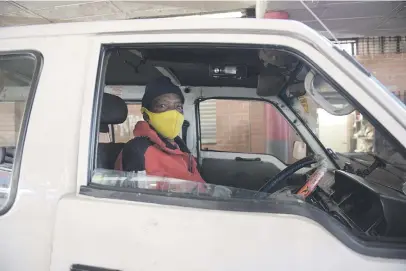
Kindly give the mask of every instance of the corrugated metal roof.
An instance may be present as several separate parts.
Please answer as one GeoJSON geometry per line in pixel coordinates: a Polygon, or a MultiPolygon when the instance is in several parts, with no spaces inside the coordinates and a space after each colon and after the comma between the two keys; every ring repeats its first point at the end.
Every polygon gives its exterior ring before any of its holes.
{"type": "MultiPolygon", "coordinates": [[[[338,38],[348,38],[364,36],[383,36],[406,35],[406,16],[405,1],[305,1],[309,7],[338,38]]],[[[284,10],[288,11],[291,19],[300,21],[321,32],[330,38],[323,27],[317,21],[303,6],[299,1],[269,1],[268,5],[268,9],[273,10],[284,10]]]]}
{"type": "MultiPolygon", "coordinates": [[[[0,26],[42,24],[62,22],[93,21],[156,17],[215,12],[221,12],[249,8],[255,6],[255,1],[104,1],[0,1],[0,26]]],[[[406,16],[405,1],[313,1],[305,1],[313,11],[331,30],[339,38],[367,36],[387,36],[406,35],[406,16]]],[[[268,1],[267,10],[284,10],[288,12],[290,19],[301,21],[324,34],[328,36],[325,30],[303,6],[299,1],[268,1]]]]}
{"type": "Polygon", "coordinates": [[[156,17],[190,14],[227,11],[231,9],[241,9],[249,7],[255,4],[255,1],[228,2],[216,1],[118,1],[103,1],[0,1],[0,26],[40,24],[63,22],[91,21],[110,20],[156,17]]]}

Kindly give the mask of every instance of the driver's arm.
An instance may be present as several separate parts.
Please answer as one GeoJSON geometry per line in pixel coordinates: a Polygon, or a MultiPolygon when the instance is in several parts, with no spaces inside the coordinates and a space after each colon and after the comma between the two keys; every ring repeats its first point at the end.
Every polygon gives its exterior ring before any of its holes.
{"type": "Polygon", "coordinates": [[[145,155],[146,151],[151,144],[151,143],[148,139],[140,137],[131,139],[129,142],[128,141],[125,145],[122,152],[122,170],[132,172],[145,171],[145,155]]]}

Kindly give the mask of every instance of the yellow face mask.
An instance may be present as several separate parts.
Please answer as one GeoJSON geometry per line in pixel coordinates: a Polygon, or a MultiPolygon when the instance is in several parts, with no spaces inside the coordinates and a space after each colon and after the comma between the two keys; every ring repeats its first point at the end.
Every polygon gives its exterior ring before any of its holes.
{"type": "Polygon", "coordinates": [[[159,113],[155,113],[148,111],[145,107],[141,108],[141,112],[147,114],[149,118],[149,122],[152,127],[159,133],[166,138],[173,139],[178,136],[181,130],[182,125],[184,121],[184,117],[181,113],[176,110],[170,110],[165,112],[159,113]]]}

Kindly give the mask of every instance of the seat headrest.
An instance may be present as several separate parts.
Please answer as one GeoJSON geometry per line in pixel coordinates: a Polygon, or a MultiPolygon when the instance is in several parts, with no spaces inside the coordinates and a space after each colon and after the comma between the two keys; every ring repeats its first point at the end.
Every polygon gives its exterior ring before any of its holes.
{"type": "Polygon", "coordinates": [[[104,93],[103,97],[101,115],[101,119],[100,123],[103,124],[119,124],[123,123],[126,119],[128,114],[128,109],[126,104],[124,100],[117,96],[106,93],[104,93]]]}

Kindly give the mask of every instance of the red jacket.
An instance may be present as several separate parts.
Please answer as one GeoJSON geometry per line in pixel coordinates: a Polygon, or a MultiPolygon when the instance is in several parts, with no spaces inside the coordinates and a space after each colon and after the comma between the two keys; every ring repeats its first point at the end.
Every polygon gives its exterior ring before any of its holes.
{"type": "Polygon", "coordinates": [[[182,139],[178,137],[174,139],[177,144],[173,145],[157,134],[146,121],[139,121],[135,126],[133,133],[135,137],[126,144],[117,159],[115,167],[117,170],[132,171],[146,171],[147,175],[167,177],[193,181],[204,183],[204,182],[197,168],[197,164],[195,159],[190,153],[182,139]]]}

